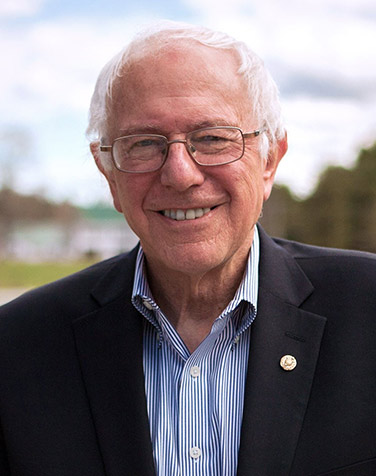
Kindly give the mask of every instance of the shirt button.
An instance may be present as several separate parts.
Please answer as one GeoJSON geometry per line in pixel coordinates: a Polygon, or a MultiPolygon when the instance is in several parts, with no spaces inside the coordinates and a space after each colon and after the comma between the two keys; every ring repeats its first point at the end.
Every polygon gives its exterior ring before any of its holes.
{"type": "Polygon", "coordinates": [[[143,300],[143,303],[146,308],[150,310],[154,309],[153,308],[151,304],[151,302],[150,304],[147,300],[143,300]]]}
{"type": "Polygon", "coordinates": [[[200,368],[198,366],[194,366],[192,367],[191,367],[190,371],[190,375],[195,378],[197,378],[200,374],[200,368]]]}
{"type": "Polygon", "coordinates": [[[190,450],[190,455],[193,459],[197,459],[198,458],[201,456],[201,452],[200,448],[196,447],[192,447],[190,450]]]}

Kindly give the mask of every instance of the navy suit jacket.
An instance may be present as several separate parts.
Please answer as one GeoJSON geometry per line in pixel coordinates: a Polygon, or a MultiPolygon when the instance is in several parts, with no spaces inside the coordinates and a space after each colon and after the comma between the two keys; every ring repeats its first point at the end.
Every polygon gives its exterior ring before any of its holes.
{"type": "MultiPolygon", "coordinates": [[[[344,476],[370,476],[376,474],[376,259],[370,254],[324,249],[281,240],[273,240],[260,230],[261,247],[258,314],[252,328],[238,469],[238,476],[300,476],[321,475],[344,476]],[[284,371],[278,362],[285,353],[295,356],[298,363],[294,371],[284,371]]],[[[130,303],[136,255],[135,251],[95,265],[77,274],[33,291],[2,307],[0,313],[0,476],[152,476],[154,471],[145,395],[142,359],[142,317],[130,303]]]]}

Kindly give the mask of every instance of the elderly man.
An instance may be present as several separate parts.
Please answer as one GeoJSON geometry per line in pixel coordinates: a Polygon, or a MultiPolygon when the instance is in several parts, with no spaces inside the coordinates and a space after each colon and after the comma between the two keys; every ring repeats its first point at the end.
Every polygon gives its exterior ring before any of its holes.
{"type": "Polygon", "coordinates": [[[89,130],[92,155],[108,182],[116,209],[124,216],[141,241],[139,247],[127,255],[119,256],[28,294],[4,307],[0,314],[0,379],[1,475],[34,476],[148,476],[157,475],[238,476],[376,475],[375,258],[371,255],[318,248],[270,238],[256,225],[264,202],[269,197],[278,165],[288,146],[281,120],[276,87],[259,58],[243,44],[222,34],[191,26],[168,24],[139,36],[106,66],[100,74],[92,101],[89,130]]]}

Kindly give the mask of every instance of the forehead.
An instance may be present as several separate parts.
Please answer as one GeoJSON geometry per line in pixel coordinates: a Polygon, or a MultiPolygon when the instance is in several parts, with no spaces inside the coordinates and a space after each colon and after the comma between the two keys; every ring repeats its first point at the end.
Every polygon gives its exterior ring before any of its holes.
{"type": "Polygon", "coordinates": [[[124,76],[124,83],[131,85],[135,82],[138,87],[142,87],[146,82],[147,86],[159,84],[158,85],[169,83],[177,78],[181,86],[186,87],[195,82],[197,86],[207,83],[214,79],[224,81],[228,80],[237,81],[239,77],[237,71],[239,64],[234,52],[228,50],[209,47],[196,42],[183,41],[174,45],[169,43],[163,47],[156,47],[137,59],[137,56],[123,72],[124,76]]]}
{"type": "Polygon", "coordinates": [[[238,73],[239,61],[234,52],[216,49],[199,44],[185,42],[177,45],[169,45],[160,50],[152,51],[147,55],[133,61],[122,73],[114,90],[113,101],[113,116],[118,126],[129,127],[132,122],[138,123],[158,121],[164,122],[164,116],[168,116],[178,129],[188,126],[189,121],[206,122],[217,119],[237,125],[249,111],[245,81],[238,73]]]}

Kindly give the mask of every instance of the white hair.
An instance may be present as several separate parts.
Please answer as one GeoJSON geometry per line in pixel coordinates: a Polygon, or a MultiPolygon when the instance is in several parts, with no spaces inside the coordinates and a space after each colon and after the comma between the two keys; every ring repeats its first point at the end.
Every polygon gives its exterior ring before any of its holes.
{"type": "MultiPolygon", "coordinates": [[[[238,41],[224,33],[180,22],[162,21],[142,31],[123,49],[105,65],[99,75],[91,101],[89,116],[89,124],[87,130],[87,136],[90,141],[99,141],[107,137],[109,132],[113,90],[123,73],[132,63],[150,55],[163,51],[163,48],[170,44],[176,44],[179,40],[194,41],[209,47],[233,51],[238,56],[239,62],[238,74],[243,77],[247,86],[250,106],[254,116],[267,133],[260,135],[260,154],[262,158],[267,159],[269,147],[274,146],[286,133],[282,122],[278,88],[263,62],[245,43],[238,41]]],[[[107,154],[101,154],[101,160],[104,167],[109,168],[111,164],[107,154]]]]}

